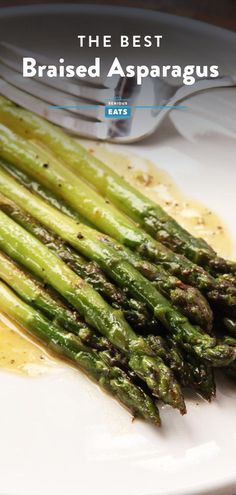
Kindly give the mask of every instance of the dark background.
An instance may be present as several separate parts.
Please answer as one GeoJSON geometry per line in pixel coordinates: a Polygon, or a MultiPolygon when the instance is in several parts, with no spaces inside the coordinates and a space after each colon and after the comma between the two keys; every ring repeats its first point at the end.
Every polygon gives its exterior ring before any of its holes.
{"type": "Polygon", "coordinates": [[[86,0],[82,1],[70,0],[68,2],[57,0],[0,0],[0,6],[23,5],[32,4],[55,3],[81,3],[107,5],[114,5],[138,7],[170,13],[200,20],[236,31],[236,0],[86,0]]]}

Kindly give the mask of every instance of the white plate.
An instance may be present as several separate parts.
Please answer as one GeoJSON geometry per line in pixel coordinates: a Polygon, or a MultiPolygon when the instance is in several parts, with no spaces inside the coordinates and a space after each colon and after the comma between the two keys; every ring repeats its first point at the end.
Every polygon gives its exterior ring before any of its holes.
{"type": "MultiPolygon", "coordinates": [[[[26,379],[2,372],[0,376],[0,493],[16,495],[113,495],[198,495],[202,494],[233,495],[236,491],[236,423],[235,419],[236,393],[228,382],[219,384],[217,398],[210,406],[203,401],[187,400],[188,414],[183,418],[167,407],[162,410],[163,426],[160,431],[138,421],[132,423],[130,415],[79,373],[62,364],[56,374],[39,379],[26,379]]],[[[218,130],[212,124],[212,113],[204,122],[194,117],[195,127],[189,134],[189,113],[172,113],[172,118],[188,140],[165,125],[158,135],[141,144],[124,148],[149,158],[170,173],[183,191],[198,199],[217,212],[228,226],[236,243],[235,196],[236,173],[235,160],[235,146],[233,122],[230,116],[230,127],[224,135],[224,123],[221,117],[223,107],[225,118],[231,113],[232,92],[224,92],[224,98],[229,98],[228,103],[222,102],[223,93],[216,95],[215,115],[222,125],[218,130]]],[[[199,50],[209,50],[222,58],[222,65],[226,71],[235,60],[236,36],[232,33],[200,23],[157,13],[132,10],[73,6],[61,6],[2,9],[0,24],[1,39],[40,50],[45,43],[45,35],[51,25],[51,32],[61,32],[61,39],[52,36],[48,51],[52,54],[60,52],[61,47],[67,45],[69,32],[82,32],[82,26],[95,16],[98,29],[108,17],[107,32],[118,26],[125,32],[125,25],[133,24],[137,33],[140,25],[148,29],[158,25],[158,31],[169,33],[170,45],[174,43],[187,54],[186,47],[195,42],[199,50]]],[[[194,99],[192,113],[199,107],[194,99]]]]}

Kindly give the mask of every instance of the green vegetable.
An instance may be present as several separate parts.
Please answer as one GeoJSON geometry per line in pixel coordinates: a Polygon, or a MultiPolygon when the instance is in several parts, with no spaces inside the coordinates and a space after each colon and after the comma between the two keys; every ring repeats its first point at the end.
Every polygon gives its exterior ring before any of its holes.
{"type": "Polygon", "coordinates": [[[54,351],[59,354],[68,358],[94,380],[104,389],[110,393],[127,407],[131,411],[133,415],[143,418],[157,425],[161,424],[158,412],[152,401],[148,395],[144,393],[142,389],[133,383],[125,373],[117,367],[109,367],[102,358],[101,355],[83,344],[80,338],[71,333],[64,331],[40,313],[22,301],[2,282],[0,282],[0,310],[23,326],[28,331],[48,345],[54,351]]]}
{"type": "Polygon", "coordinates": [[[152,310],[155,317],[169,330],[173,333],[181,344],[188,348],[191,347],[191,351],[204,359],[208,359],[216,366],[224,365],[233,360],[232,349],[225,347],[215,348],[215,340],[211,337],[189,323],[187,319],[175,310],[169,301],[160,294],[151,283],[128,263],[118,256],[116,252],[109,246],[102,243],[97,239],[97,234],[93,235],[93,230],[86,226],[80,224],[78,225],[71,219],[47,204],[42,200],[34,195],[18,184],[4,172],[0,172],[0,190],[19,203],[24,209],[28,209],[34,217],[41,221],[70,243],[73,247],[78,249],[85,255],[98,262],[106,272],[122,285],[130,290],[132,296],[145,303],[152,310]]]}
{"type": "Polygon", "coordinates": [[[232,336],[226,335],[223,336],[219,339],[221,343],[231,346],[236,347],[236,338],[232,336]]]}
{"type": "Polygon", "coordinates": [[[0,126],[0,156],[12,162],[23,171],[28,173],[55,192],[73,208],[95,224],[99,229],[140,254],[143,257],[160,264],[171,273],[185,282],[197,287],[205,293],[209,299],[222,305],[224,310],[232,314],[236,313],[236,288],[224,280],[218,281],[200,267],[194,264],[186,258],[173,252],[154,240],[146,233],[136,226],[127,218],[113,207],[109,205],[94,191],[68,170],[56,159],[42,149],[39,151],[38,147],[33,145],[3,126],[0,126]]]}
{"type": "MultiPolygon", "coordinates": [[[[128,297],[126,288],[121,291],[110,282],[95,262],[87,262],[71,248],[66,245],[62,239],[46,229],[28,213],[23,210],[12,201],[7,198],[0,193],[0,209],[7,214],[27,230],[34,235],[67,263],[71,269],[88,282],[106,299],[115,307],[120,307],[123,311],[130,324],[141,330],[155,329],[158,325],[156,320],[151,317],[147,310],[146,305],[138,301],[128,297]]],[[[175,305],[177,309],[190,319],[194,323],[198,324],[209,333],[212,327],[212,312],[206,300],[197,289],[187,286],[177,279],[166,272],[160,267],[156,267],[147,261],[143,260],[126,248],[122,248],[121,255],[147,278],[151,281],[155,287],[175,305]]]]}
{"type": "Polygon", "coordinates": [[[26,267],[45,282],[49,284],[63,296],[84,318],[86,322],[110,340],[112,344],[126,354],[128,358],[128,365],[139,377],[145,381],[155,396],[185,412],[185,407],[180,388],[168,367],[157,357],[144,339],[136,334],[127,323],[119,310],[115,310],[104,301],[96,291],[76,274],[46,247],[6,215],[0,211],[0,246],[3,251],[16,261],[26,267]]]}
{"type": "Polygon", "coordinates": [[[13,176],[19,183],[23,185],[32,192],[36,193],[44,199],[50,204],[64,213],[68,216],[75,219],[77,221],[93,227],[93,225],[81,215],[79,213],[72,209],[64,202],[49,190],[41,184],[25,173],[10,163],[0,159],[0,166],[13,176]]]}
{"type": "Polygon", "coordinates": [[[79,335],[79,331],[88,331],[89,328],[80,316],[78,312],[69,307],[57,293],[51,289],[47,288],[37,279],[18,265],[10,258],[0,251],[0,278],[10,286],[26,303],[43,312],[46,317],[53,321],[54,325],[59,325],[70,331],[79,335]]]}
{"type": "Polygon", "coordinates": [[[215,385],[213,368],[204,361],[180,348],[179,344],[175,340],[174,338],[168,335],[165,340],[160,336],[149,335],[148,340],[154,350],[157,346],[159,356],[167,363],[179,381],[181,386],[193,389],[197,391],[203,397],[209,401],[215,396],[215,385]]]}
{"type": "MultiPolygon", "coordinates": [[[[86,324],[77,311],[68,306],[58,293],[47,287],[41,282],[17,264],[10,258],[0,251],[0,278],[10,286],[19,296],[25,302],[41,312],[55,324],[60,326],[69,331],[74,333],[79,336],[84,343],[99,350],[102,350],[111,353],[110,359],[117,361],[121,366],[125,365],[128,370],[128,362],[124,355],[115,349],[107,338],[98,333],[86,324]]],[[[154,349],[151,342],[146,336],[145,339],[152,348],[154,352],[160,355],[157,344],[154,349]]],[[[154,337],[156,345],[158,337],[154,337]]],[[[160,357],[163,357],[163,353],[160,357]]]]}
{"type": "MultiPolygon", "coordinates": [[[[57,294],[44,287],[45,286],[28,273],[21,268],[1,251],[0,253],[0,278],[10,286],[19,296],[25,302],[30,305],[39,310],[55,324],[60,326],[80,337],[83,343],[90,347],[103,352],[102,357],[111,365],[120,367],[123,369],[135,379],[135,375],[129,370],[127,358],[113,347],[109,340],[97,333],[87,325],[81,318],[77,311],[70,309],[57,294]]],[[[214,387],[212,383],[212,374],[210,368],[203,363],[199,362],[192,356],[184,356],[174,341],[169,346],[162,337],[154,335],[147,335],[145,339],[156,355],[160,357],[172,370],[179,380],[181,385],[191,387],[197,389],[205,398],[211,398],[214,394],[214,387]]]]}
{"type": "Polygon", "coordinates": [[[68,246],[58,237],[50,231],[46,229],[30,215],[0,193],[0,209],[22,226],[29,232],[34,235],[46,246],[58,256],[76,273],[87,282],[91,284],[95,290],[101,294],[114,308],[122,310],[128,322],[138,331],[145,332],[158,329],[159,323],[153,317],[147,309],[146,305],[138,301],[127,296],[126,291],[123,291],[114,285],[106,276],[96,262],[89,262],[68,246]]]}
{"type": "MultiPolygon", "coordinates": [[[[220,258],[208,244],[202,239],[195,237],[184,229],[156,203],[145,196],[128,183],[113,170],[89,152],[74,139],[66,134],[60,129],[41,118],[29,112],[18,107],[4,98],[0,99],[0,115],[2,122],[28,139],[35,139],[41,142],[56,154],[78,175],[90,183],[104,196],[114,203],[118,208],[124,212],[140,225],[156,239],[169,248],[184,255],[195,263],[201,265],[214,273],[231,273],[236,274],[236,264],[220,258]]],[[[133,230],[135,241],[131,233],[129,238],[122,230],[122,218],[120,217],[119,231],[117,235],[122,236],[125,241],[133,243],[140,237],[139,242],[144,242],[142,235],[138,236],[138,231],[133,230]]],[[[116,212],[115,218],[119,218],[116,212]]],[[[104,228],[104,222],[101,228],[104,228]]],[[[119,236],[118,240],[122,240],[119,236]]]]}

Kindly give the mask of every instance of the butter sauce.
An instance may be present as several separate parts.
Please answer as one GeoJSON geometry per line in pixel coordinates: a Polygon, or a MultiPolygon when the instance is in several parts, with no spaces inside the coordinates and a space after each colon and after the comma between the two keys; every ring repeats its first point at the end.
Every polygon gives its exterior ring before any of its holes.
{"type": "Polygon", "coordinates": [[[14,323],[3,315],[0,313],[0,368],[9,371],[19,374],[32,377],[42,376],[51,372],[58,366],[59,362],[34,340],[29,336],[24,331],[19,325],[14,323]]]}
{"type": "Polygon", "coordinates": [[[191,198],[182,192],[176,185],[168,173],[150,161],[138,155],[130,153],[120,153],[114,152],[114,147],[94,142],[89,145],[85,142],[82,143],[97,157],[102,160],[149,198],[157,202],[187,230],[196,236],[204,238],[218,253],[224,257],[229,258],[233,255],[233,245],[228,232],[219,217],[215,213],[198,201],[191,198]]]}

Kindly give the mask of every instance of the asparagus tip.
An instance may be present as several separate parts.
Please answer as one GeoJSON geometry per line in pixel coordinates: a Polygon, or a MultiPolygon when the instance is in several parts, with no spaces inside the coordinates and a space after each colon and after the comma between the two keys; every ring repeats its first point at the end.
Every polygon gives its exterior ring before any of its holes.
{"type": "Polygon", "coordinates": [[[224,367],[229,365],[236,360],[236,348],[230,346],[225,344],[220,344],[214,347],[210,348],[207,348],[201,351],[201,357],[209,361],[215,367],[224,367]]]}

